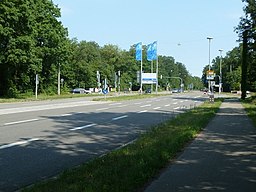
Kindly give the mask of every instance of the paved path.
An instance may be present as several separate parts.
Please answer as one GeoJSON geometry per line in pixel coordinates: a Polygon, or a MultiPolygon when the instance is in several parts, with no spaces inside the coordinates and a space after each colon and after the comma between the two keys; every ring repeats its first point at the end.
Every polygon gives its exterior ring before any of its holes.
{"type": "Polygon", "coordinates": [[[219,111],[216,116],[208,125],[198,138],[193,141],[191,145],[187,147],[182,155],[156,180],[144,191],[148,192],[163,192],[204,191],[217,191],[240,192],[252,192],[256,191],[256,129],[252,124],[251,120],[247,116],[240,102],[236,99],[229,99],[222,103],[219,111]]]}

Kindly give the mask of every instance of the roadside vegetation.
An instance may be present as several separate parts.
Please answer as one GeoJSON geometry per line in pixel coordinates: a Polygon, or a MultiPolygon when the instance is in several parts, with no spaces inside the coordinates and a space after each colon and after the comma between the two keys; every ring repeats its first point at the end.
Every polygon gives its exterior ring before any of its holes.
{"type": "Polygon", "coordinates": [[[253,94],[251,97],[247,98],[243,101],[243,105],[245,108],[248,115],[252,120],[255,127],[256,127],[256,94],[253,94]]]}
{"type": "Polygon", "coordinates": [[[23,190],[24,192],[39,191],[52,191],[56,192],[71,191],[87,191],[85,192],[108,191],[116,192],[123,191],[134,191],[143,190],[147,183],[148,183],[158,175],[162,169],[166,167],[176,157],[178,153],[182,151],[185,145],[189,143],[208,123],[215,115],[222,101],[217,99],[215,103],[211,103],[207,102],[200,106],[179,115],[159,125],[154,127],[148,132],[141,135],[135,142],[117,150],[111,152],[101,157],[92,160],[76,168],[68,170],[64,172],[55,178],[34,185],[23,190]]]}

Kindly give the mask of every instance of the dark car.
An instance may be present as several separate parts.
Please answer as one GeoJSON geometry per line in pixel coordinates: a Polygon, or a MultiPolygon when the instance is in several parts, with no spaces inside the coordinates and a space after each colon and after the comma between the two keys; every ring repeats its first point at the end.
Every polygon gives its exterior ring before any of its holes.
{"type": "Polygon", "coordinates": [[[149,89],[146,89],[145,93],[151,93],[151,91],[152,93],[151,88],[147,88],[149,89]]]}

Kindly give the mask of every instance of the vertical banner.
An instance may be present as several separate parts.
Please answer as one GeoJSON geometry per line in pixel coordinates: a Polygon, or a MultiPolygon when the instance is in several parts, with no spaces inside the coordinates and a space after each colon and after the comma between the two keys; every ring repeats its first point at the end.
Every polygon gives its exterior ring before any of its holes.
{"type": "Polygon", "coordinates": [[[147,47],[147,59],[148,61],[152,61],[152,45],[154,44],[149,44],[147,47]]]}
{"type": "Polygon", "coordinates": [[[157,60],[157,41],[156,41],[154,42],[153,43],[151,48],[152,52],[152,60],[157,60]]]}
{"type": "Polygon", "coordinates": [[[136,54],[135,52],[136,56],[136,60],[138,61],[142,61],[142,42],[138,43],[137,43],[135,48],[136,50],[136,54]]]}

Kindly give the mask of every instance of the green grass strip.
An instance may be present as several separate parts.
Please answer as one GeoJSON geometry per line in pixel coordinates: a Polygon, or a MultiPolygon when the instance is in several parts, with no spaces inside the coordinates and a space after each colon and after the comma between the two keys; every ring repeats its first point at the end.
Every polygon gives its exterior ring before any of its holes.
{"type": "Polygon", "coordinates": [[[256,95],[252,95],[251,97],[247,98],[243,101],[243,106],[244,106],[246,111],[248,115],[252,120],[255,127],[256,127],[256,95]]]}
{"type": "Polygon", "coordinates": [[[193,139],[208,123],[215,115],[221,103],[219,99],[213,104],[207,102],[196,108],[179,115],[172,119],[153,128],[148,132],[142,135],[133,143],[122,148],[109,153],[102,157],[96,158],[76,168],[68,170],[61,174],[55,179],[45,181],[23,190],[23,191],[28,192],[34,191],[39,192],[44,191],[51,192],[79,192],[83,191],[88,192],[110,192],[121,192],[136,191],[143,188],[149,181],[157,175],[158,175],[160,170],[168,165],[172,159],[176,156],[178,152],[182,151],[185,145],[193,139]]]}

